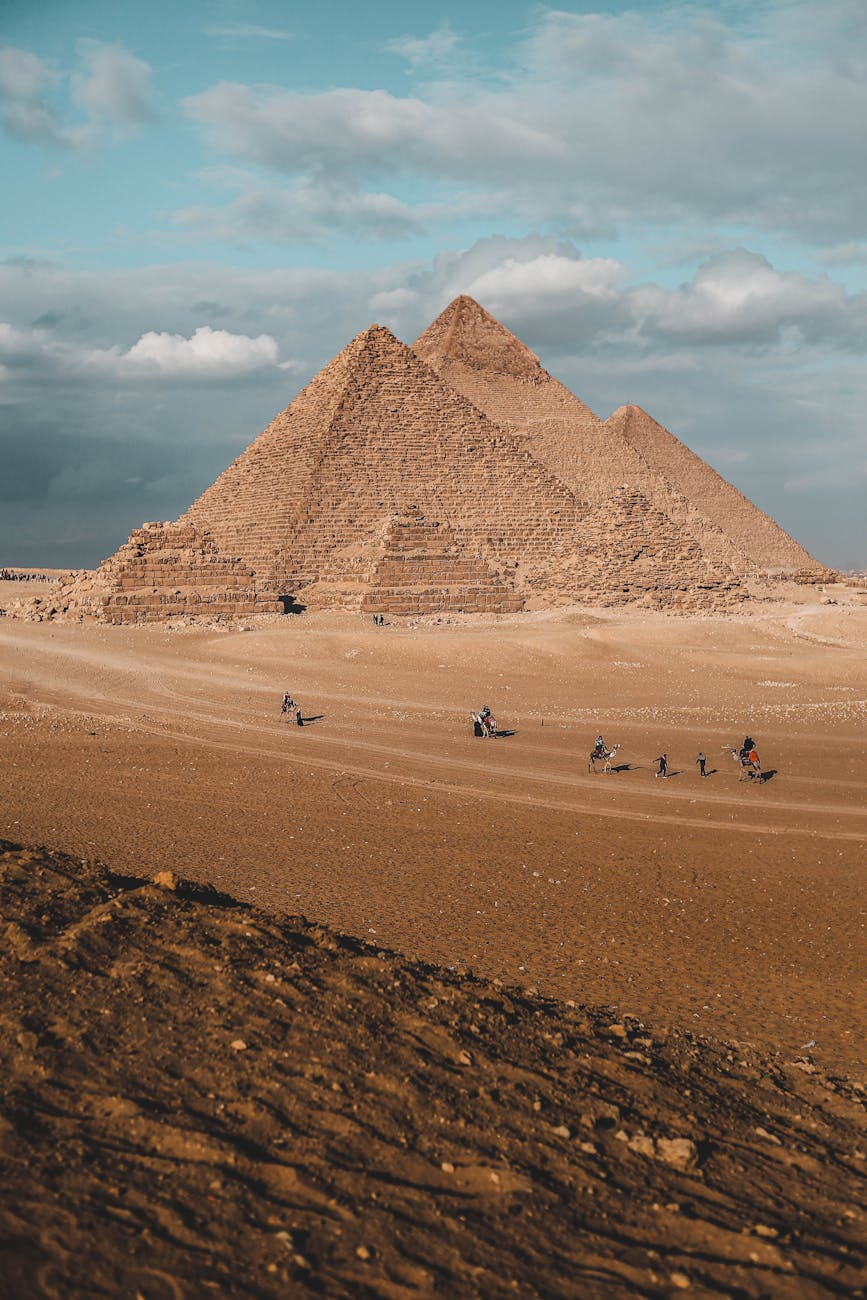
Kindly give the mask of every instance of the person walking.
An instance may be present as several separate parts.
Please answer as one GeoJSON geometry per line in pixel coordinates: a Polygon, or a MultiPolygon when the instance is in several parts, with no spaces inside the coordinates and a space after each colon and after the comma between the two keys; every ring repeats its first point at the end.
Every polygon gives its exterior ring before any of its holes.
{"type": "Polygon", "coordinates": [[[706,767],[706,756],[703,752],[699,752],[696,761],[700,770],[700,777],[704,778],[707,776],[706,767]]]}
{"type": "Polygon", "coordinates": [[[654,761],[658,763],[658,770],[655,774],[656,778],[661,777],[666,780],[668,775],[667,771],[668,763],[667,754],[663,753],[654,760],[654,761]]]}

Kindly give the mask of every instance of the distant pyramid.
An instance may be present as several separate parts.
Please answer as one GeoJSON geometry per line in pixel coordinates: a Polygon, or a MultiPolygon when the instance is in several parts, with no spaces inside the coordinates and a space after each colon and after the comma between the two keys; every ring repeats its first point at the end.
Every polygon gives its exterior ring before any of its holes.
{"type": "Polygon", "coordinates": [[[666,478],[710,524],[724,532],[750,564],[760,570],[805,570],[821,568],[813,557],[772,519],[640,407],[626,404],[615,411],[604,424],[606,428],[632,446],[651,468],[666,478]]]}
{"type": "Polygon", "coordinates": [[[441,317],[412,350],[375,324],[352,340],[173,524],[147,525],[88,579],[77,580],[63,595],[62,609],[116,621],[138,621],[178,614],[231,616],[301,605],[401,614],[450,611],[503,613],[581,602],[611,604],[634,602],[661,608],[720,608],[746,598],[730,563],[734,545],[655,473],[631,441],[604,423],[542,369],[535,355],[470,299],[463,298],[441,317]]]}
{"type": "Polygon", "coordinates": [[[454,300],[414,343],[413,349],[449,383],[504,428],[524,437],[524,445],[581,498],[594,506],[612,502],[623,486],[635,489],[681,531],[686,545],[697,545],[708,560],[745,573],[755,568],[818,569],[816,562],[768,517],[654,421],[655,435],[634,417],[622,418],[622,409],[604,423],[579,399],[543,369],[534,353],[474,300],[463,294],[454,300]]]}

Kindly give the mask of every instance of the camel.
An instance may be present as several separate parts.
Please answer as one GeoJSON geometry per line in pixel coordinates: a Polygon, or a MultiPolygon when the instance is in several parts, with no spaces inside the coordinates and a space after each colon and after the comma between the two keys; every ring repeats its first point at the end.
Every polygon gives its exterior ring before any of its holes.
{"type": "Polygon", "coordinates": [[[735,761],[739,762],[740,768],[739,781],[758,779],[761,775],[761,764],[756,750],[752,749],[748,755],[733,746],[728,745],[723,747],[724,752],[729,752],[735,761]]]}
{"type": "Polygon", "coordinates": [[[595,774],[597,762],[603,762],[603,770],[605,774],[610,774],[612,769],[611,764],[621,746],[619,743],[614,745],[611,749],[600,750],[594,749],[589,756],[588,766],[588,770],[595,774]]]}

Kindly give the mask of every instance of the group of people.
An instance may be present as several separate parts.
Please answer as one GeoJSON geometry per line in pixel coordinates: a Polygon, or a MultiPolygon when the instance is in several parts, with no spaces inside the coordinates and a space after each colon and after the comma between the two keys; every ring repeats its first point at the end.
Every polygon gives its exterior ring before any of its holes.
{"type": "Polygon", "coordinates": [[[373,620],[374,626],[382,627],[385,626],[385,618],[384,614],[373,614],[373,620]]]}
{"type": "Polygon", "coordinates": [[[296,725],[300,727],[304,725],[302,713],[301,709],[297,706],[289,691],[284,691],[281,703],[281,715],[291,715],[294,711],[295,717],[296,725]]]}
{"type": "Polygon", "coordinates": [[[47,581],[47,575],[33,572],[23,572],[5,567],[0,568],[0,581],[47,581]]]}
{"type": "MultiPolygon", "coordinates": [[[[751,780],[761,774],[760,760],[752,737],[746,736],[737,754],[742,768],[751,780]]],[[[663,752],[653,760],[657,767],[655,778],[669,779],[668,767],[669,761],[667,753],[663,752]]],[[[604,759],[610,752],[602,736],[598,735],[595,744],[594,753],[597,758],[604,759]]],[[[696,760],[701,778],[706,778],[709,774],[707,768],[707,756],[703,751],[699,751],[696,760]]]]}

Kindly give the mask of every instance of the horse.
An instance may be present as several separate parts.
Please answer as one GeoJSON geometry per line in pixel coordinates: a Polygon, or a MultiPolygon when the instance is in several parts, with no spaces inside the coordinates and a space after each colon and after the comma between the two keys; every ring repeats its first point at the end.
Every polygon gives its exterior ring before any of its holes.
{"type": "Polygon", "coordinates": [[[610,764],[621,747],[619,743],[613,746],[610,750],[606,749],[602,750],[595,749],[589,754],[588,770],[595,774],[596,770],[595,763],[601,761],[603,762],[603,770],[605,774],[610,774],[612,769],[610,764]]]}
{"type": "Polygon", "coordinates": [[[739,762],[740,770],[739,781],[754,780],[761,777],[761,764],[756,750],[752,749],[748,754],[732,746],[728,745],[723,747],[724,752],[729,752],[735,761],[739,762]]]}

